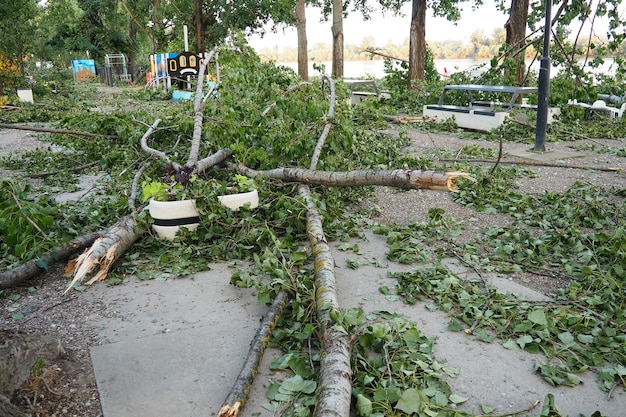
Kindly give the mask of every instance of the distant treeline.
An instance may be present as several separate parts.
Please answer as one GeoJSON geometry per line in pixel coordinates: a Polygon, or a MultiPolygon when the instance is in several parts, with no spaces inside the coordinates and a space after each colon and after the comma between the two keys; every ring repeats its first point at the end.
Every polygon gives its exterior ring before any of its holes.
{"type": "MultiPolygon", "coordinates": [[[[475,31],[469,38],[460,40],[429,41],[428,45],[432,52],[434,59],[489,59],[497,55],[505,40],[505,31],[503,27],[494,30],[490,36],[486,36],[482,30],[475,31]]],[[[374,48],[382,54],[406,60],[409,54],[409,42],[408,38],[401,44],[396,44],[389,42],[383,46],[378,45],[374,37],[369,36],[362,38],[360,45],[350,44],[344,45],[344,60],[351,61],[373,59],[385,59],[381,56],[369,54],[366,49],[374,48]]],[[[285,47],[281,49],[276,48],[262,48],[257,51],[262,57],[279,62],[297,62],[297,47],[285,47]]],[[[320,62],[332,61],[332,48],[331,44],[317,43],[309,47],[309,60],[320,62]]],[[[616,54],[626,54],[626,41],[616,54]]],[[[536,51],[530,47],[527,51],[527,57],[532,57],[536,51]]],[[[584,40],[579,39],[579,45],[585,45],[584,40]]]]}

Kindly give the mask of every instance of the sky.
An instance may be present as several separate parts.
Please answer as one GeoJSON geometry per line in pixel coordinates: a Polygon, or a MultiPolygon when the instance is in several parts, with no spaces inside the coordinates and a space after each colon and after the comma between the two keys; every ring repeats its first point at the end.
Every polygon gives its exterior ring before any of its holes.
{"type": "MultiPolygon", "coordinates": [[[[433,17],[429,10],[426,21],[426,41],[467,40],[476,30],[481,30],[485,36],[490,37],[495,29],[504,27],[507,17],[504,13],[497,10],[493,0],[485,0],[479,10],[471,10],[471,6],[464,6],[461,19],[456,25],[443,18],[433,17]]],[[[351,13],[348,18],[344,19],[344,44],[360,44],[363,37],[375,37],[377,46],[382,47],[390,41],[394,43],[401,43],[408,39],[410,27],[411,2],[407,2],[402,11],[404,16],[394,17],[390,15],[384,18],[380,12],[373,13],[371,20],[365,22],[359,13],[351,13]]],[[[308,7],[306,11],[308,42],[310,46],[320,43],[332,45],[331,22],[320,22],[320,13],[318,8],[308,7]]],[[[249,38],[250,45],[256,49],[271,48],[297,47],[297,37],[295,28],[289,28],[276,34],[269,32],[262,38],[258,36],[253,36],[249,38]]],[[[622,16],[626,13],[626,4],[620,8],[622,16]]],[[[598,33],[602,34],[601,29],[598,33]]]]}
{"type": "MultiPolygon", "coordinates": [[[[477,30],[482,30],[486,36],[490,36],[494,29],[504,26],[507,18],[503,13],[496,10],[493,2],[487,0],[479,11],[472,11],[470,5],[464,9],[461,20],[455,25],[443,18],[435,18],[429,12],[426,22],[426,40],[431,41],[458,40],[468,39],[471,34],[477,30]]],[[[359,13],[351,13],[348,18],[344,19],[344,44],[359,44],[364,37],[375,37],[377,46],[383,46],[389,42],[396,43],[401,43],[408,39],[410,27],[411,2],[408,2],[402,10],[404,16],[394,17],[389,14],[385,17],[379,12],[373,14],[371,20],[365,22],[359,13]]],[[[331,22],[320,22],[320,13],[318,8],[307,8],[306,12],[307,22],[307,34],[309,46],[318,43],[332,44],[331,22]]],[[[276,34],[268,33],[262,38],[255,36],[249,38],[250,45],[256,48],[282,48],[286,46],[297,47],[297,37],[295,28],[289,28],[276,34]]]]}

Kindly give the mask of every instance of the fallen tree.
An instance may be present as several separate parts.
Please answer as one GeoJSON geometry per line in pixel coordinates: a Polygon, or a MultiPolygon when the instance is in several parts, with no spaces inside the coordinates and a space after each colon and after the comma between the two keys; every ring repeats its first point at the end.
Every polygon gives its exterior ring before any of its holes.
{"type": "MultiPolygon", "coordinates": [[[[402,169],[389,171],[363,170],[344,172],[321,172],[316,169],[326,139],[333,125],[336,96],[333,79],[327,78],[330,83],[330,104],[325,123],[312,155],[310,169],[285,168],[268,171],[256,171],[239,164],[226,161],[233,153],[228,149],[218,149],[203,159],[199,158],[203,133],[204,109],[213,92],[203,93],[203,75],[212,52],[205,56],[199,71],[194,103],[193,134],[188,158],[185,164],[178,164],[168,153],[155,149],[147,142],[158,129],[162,119],[157,118],[148,128],[141,139],[141,148],[150,156],[159,160],[175,173],[171,176],[184,185],[195,174],[203,174],[210,168],[222,165],[246,176],[271,178],[297,183],[297,192],[304,201],[307,214],[306,232],[312,251],[315,270],[315,299],[318,329],[320,333],[321,355],[317,405],[314,414],[319,417],[335,416],[346,417],[350,414],[351,392],[351,343],[349,335],[336,328],[332,316],[340,311],[335,288],[334,261],[324,232],[322,216],[317,211],[318,202],[314,199],[309,186],[315,184],[337,187],[348,187],[370,185],[388,185],[406,189],[421,188],[436,190],[455,190],[457,178],[470,176],[459,172],[439,172],[402,169]]],[[[123,218],[109,230],[107,236],[95,242],[93,246],[77,259],[68,265],[68,274],[73,276],[71,286],[84,280],[98,268],[98,272],[86,283],[90,284],[105,278],[110,267],[139,236],[136,221],[132,214],[123,218]]],[[[254,340],[247,359],[237,380],[220,411],[220,417],[235,417],[242,406],[257,369],[272,328],[288,297],[281,292],[268,317],[262,324],[254,340]]],[[[134,178],[132,195],[136,194],[135,186],[138,181],[139,173],[134,178]]]]}
{"type": "MultiPolygon", "coordinates": [[[[338,310],[339,306],[335,289],[334,261],[324,235],[322,218],[317,211],[316,203],[307,185],[301,183],[297,188],[300,196],[305,200],[307,208],[307,233],[314,258],[317,314],[322,338],[322,354],[318,401],[316,409],[316,416],[349,416],[351,389],[350,345],[349,336],[334,329],[329,312],[338,310]]],[[[273,303],[269,313],[271,320],[264,319],[251,346],[251,351],[237,380],[220,411],[217,417],[236,417],[253,381],[253,374],[259,365],[263,353],[259,348],[258,334],[269,336],[275,324],[274,319],[279,319],[275,312],[289,299],[286,290],[281,290],[273,303]]],[[[315,172],[321,152],[332,124],[327,122],[315,147],[309,171],[315,172]]],[[[334,81],[328,76],[331,93],[328,117],[332,118],[336,99],[334,81]]]]}

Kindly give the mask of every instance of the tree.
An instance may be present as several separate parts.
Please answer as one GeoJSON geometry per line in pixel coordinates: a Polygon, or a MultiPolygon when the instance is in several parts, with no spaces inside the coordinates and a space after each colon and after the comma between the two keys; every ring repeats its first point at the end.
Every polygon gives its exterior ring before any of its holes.
{"type": "Polygon", "coordinates": [[[42,15],[37,26],[36,56],[42,61],[60,61],[60,65],[64,67],[68,66],[71,59],[70,55],[74,50],[74,42],[78,35],[78,28],[79,22],[82,12],[78,5],[77,0],[49,0],[42,8],[42,15]]]}
{"type": "Polygon", "coordinates": [[[424,81],[425,69],[426,44],[425,37],[426,11],[427,5],[426,0],[412,0],[412,14],[410,30],[409,55],[408,84],[409,89],[414,88],[414,81],[419,80],[424,81]]]}
{"type": "Polygon", "coordinates": [[[308,46],[306,30],[305,0],[296,0],[296,19],[298,43],[298,72],[300,76],[304,81],[308,81],[308,46]]]}
{"type": "Polygon", "coordinates": [[[343,24],[343,4],[342,0],[333,0],[332,5],[332,38],[333,36],[332,73],[333,77],[338,78],[343,78],[343,49],[344,45],[343,24]]]}
{"type": "Polygon", "coordinates": [[[2,0],[0,3],[0,34],[0,55],[2,55],[11,62],[17,65],[22,75],[24,74],[24,61],[29,53],[35,52],[33,48],[36,23],[36,17],[38,11],[35,0],[2,0]]]}
{"type": "MultiPolygon", "coordinates": [[[[408,88],[413,88],[414,81],[423,81],[425,77],[425,64],[427,57],[427,50],[425,38],[426,14],[428,3],[424,0],[412,0],[412,15],[410,31],[409,66],[408,88]]],[[[458,21],[460,18],[459,4],[466,0],[437,0],[430,5],[435,16],[444,17],[451,21],[458,21]]],[[[478,3],[481,0],[472,0],[478,3]]]]}
{"type": "Polygon", "coordinates": [[[115,0],[78,0],[78,4],[83,12],[79,23],[76,36],[71,46],[71,50],[77,52],[87,52],[90,57],[97,60],[101,58],[108,53],[128,53],[131,44],[128,35],[128,18],[125,12],[118,8],[118,2],[115,0]]]}
{"type": "Polygon", "coordinates": [[[235,2],[224,0],[193,0],[193,13],[194,41],[197,52],[205,51],[216,45],[226,38],[232,30],[238,30],[246,32],[255,32],[271,21],[276,22],[294,22],[294,0],[243,0],[235,2]]]}
{"type": "MultiPolygon", "coordinates": [[[[506,37],[505,42],[508,47],[512,49],[517,49],[523,42],[526,37],[526,31],[528,20],[528,16],[529,0],[511,0],[510,16],[505,25],[506,31],[506,37]]],[[[520,85],[523,83],[525,72],[525,54],[517,54],[515,58],[515,65],[516,69],[515,76],[515,80],[516,84],[520,85]]]]}

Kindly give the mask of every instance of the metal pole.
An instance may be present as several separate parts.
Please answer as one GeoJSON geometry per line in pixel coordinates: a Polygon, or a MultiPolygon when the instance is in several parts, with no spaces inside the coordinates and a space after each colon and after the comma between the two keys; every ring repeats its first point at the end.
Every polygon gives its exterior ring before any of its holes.
{"type": "Polygon", "coordinates": [[[550,72],[551,62],[549,54],[551,27],[551,16],[552,0],[546,0],[546,11],[544,33],[543,55],[540,61],[540,68],[538,82],[538,104],[537,113],[536,136],[534,151],[541,152],[545,151],[547,124],[549,101],[550,79],[550,72]]]}
{"type": "Polygon", "coordinates": [[[149,14],[150,20],[148,24],[151,29],[151,38],[153,46],[153,52],[151,60],[151,65],[153,69],[157,88],[159,85],[158,68],[158,64],[156,52],[156,45],[154,31],[154,26],[155,24],[153,20],[154,12],[153,6],[151,4],[149,7],[149,14]]]}
{"type": "Polygon", "coordinates": [[[185,52],[188,52],[189,48],[188,37],[188,29],[187,25],[183,25],[184,43],[184,48],[185,52]]]}

